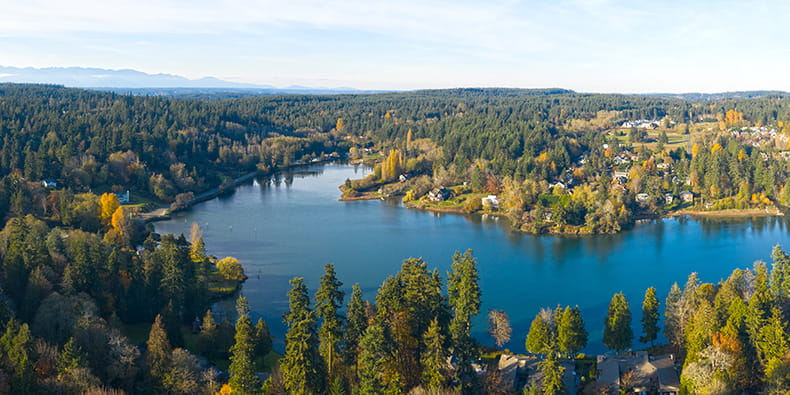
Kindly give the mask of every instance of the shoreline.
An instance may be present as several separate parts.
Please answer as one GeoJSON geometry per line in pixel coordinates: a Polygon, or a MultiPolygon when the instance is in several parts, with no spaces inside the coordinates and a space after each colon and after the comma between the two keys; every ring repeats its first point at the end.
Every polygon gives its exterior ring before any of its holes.
{"type": "Polygon", "coordinates": [[[210,189],[195,196],[191,202],[185,207],[175,211],[171,211],[169,206],[160,207],[148,212],[138,214],[136,218],[140,220],[145,224],[153,222],[162,221],[171,219],[170,213],[186,210],[197,204],[213,199],[223,194],[234,190],[243,183],[259,175],[272,175],[285,170],[316,165],[324,165],[338,160],[340,158],[332,158],[317,162],[292,164],[287,166],[275,168],[267,172],[259,170],[252,171],[234,179],[232,185],[222,189],[218,186],[210,189]]]}

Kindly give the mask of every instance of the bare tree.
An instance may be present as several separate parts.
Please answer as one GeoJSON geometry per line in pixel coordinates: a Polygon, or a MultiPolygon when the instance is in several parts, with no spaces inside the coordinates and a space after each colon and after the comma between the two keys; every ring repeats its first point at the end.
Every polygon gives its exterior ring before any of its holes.
{"type": "Polygon", "coordinates": [[[512,331],[509,318],[505,311],[492,309],[490,310],[488,315],[489,329],[489,333],[494,339],[498,347],[501,347],[510,340],[512,331]]]}

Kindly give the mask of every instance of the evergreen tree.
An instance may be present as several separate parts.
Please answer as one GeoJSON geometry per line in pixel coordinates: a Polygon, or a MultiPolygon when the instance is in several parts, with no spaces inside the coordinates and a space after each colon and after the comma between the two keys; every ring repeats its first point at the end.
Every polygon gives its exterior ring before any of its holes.
{"type": "Polygon", "coordinates": [[[547,354],[554,335],[553,331],[549,322],[545,319],[544,314],[538,313],[531,323],[526,339],[525,347],[529,352],[537,354],[547,354]]]}
{"type": "Polygon", "coordinates": [[[364,333],[367,327],[367,318],[364,303],[362,297],[362,292],[359,284],[355,284],[352,288],[352,294],[348,305],[346,325],[344,336],[344,346],[346,363],[350,366],[356,366],[357,357],[359,350],[359,342],[360,338],[364,333]]]}
{"type": "Polygon", "coordinates": [[[263,357],[267,355],[272,349],[272,338],[268,328],[268,326],[262,318],[259,318],[255,326],[255,348],[254,355],[263,357]]]}
{"type": "Polygon", "coordinates": [[[72,336],[64,346],[56,362],[56,369],[59,374],[63,374],[69,370],[85,365],[85,356],[80,347],[76,345],[73,337],[72,336]]]}
{"type": "Polygon", "coordinates": [[[559,349],[556,340],[552,338],[547,346],[546,358],[539,362],[538,366],[543,376],[543,394],[548,395],[555,395],[559,394],[563,391],[564,387],[563,377],[565,368],[560,365],[558,358],[558,353],[559,349]]]}
{"type": "Polygon", "coordinates": [[[255,346],[253,329],[251,320],[249,316],[249,305],[245,297],[238,297],[236,306],[238,317],[235,327],[235,342],[231,349],[231,363],[229,369],[230,377],[229,384],[234,393],[243,394],[254,394],[259,391],[261,384],[255,373],[255,368],[253,358],[253,354],[255,346]]]}
{"type": "MultiPolygon", "coordinates": [[[[7,356],[11,365],[11,379],[10,381],[11,393],[27,394],[35,392],[36,379],[33,367],[32,355],[32,348],[33,344],[30,330],[27,324],[23,323],[11,341],[7,356]]],[[[17,325],[14,323],[9,323],[9,327],[12,325],[17,325]]]]}
{"type": "Polygon", "coordinates": [[[681,315],[683,314],[682,309],[680,304],[682,296],[682,291],[677,283],[673,283],[666,300],[664,313],[665,317],[664,334],[668,341],[677,347],[681,346],[683,339],[683,329],[681,326],[681,315]]]}
{"type": "Polygon", "coordinates": [[[153,324],[149,332],[149,336],[147,341],[146,358],[146,362],[149,373],[156,381],[156,387],[161,386],[161,381],[164,377],[169,367],[172,350],[164,327],[163,320],[161,315],[157,315],[153,324]]]}
{"type": "Polygon", "coordinates": [[[319,331],[319,352],[326,365],[326,371],[331,378],[334,370],[333,367],[337,363],[339,355],[339,345],[342,338],[342,318],[339,313],[339,310],[342,305],[344,294],[340,289],[343,285],[336,277],[334,266],[330,264],[325,264],[325,273],[321,278],[319,288],[316,293],[316,305],[315,309],[317,317],[321,320],[321,325],[319,331]]]}
{"type": "Polygon", "coordinates": [[[656,289],[653,287],[649,287],[646,291],[643,303],[642,304],[642,325],[644,336],[640,337],[640,342],[645,343],[650,342],[652,346],[652,342],[657,339],[659,331],[658,323],[659,319],[659,302],[656,296],[656,289]]]}
{"type": "Polygon", "coordinates": [[[289,299],[289,310],[284,317],[288,329],[286,335],[286,350],[281,365],[285,387],[292,394],[297,395],[317,393],[323,390],[323,375],[317,340],[315,315],[309,308],[309,298],[306,286],[303,283],[303,278],[295,278],[290,281],[292,288],[288,293],[289,299]]]}
{"type": "Polygon", "coordinates": [[[437,318],[434,318],[431,323],[423,338],[423,342],[426,348],[421,357],[421,362],[423,370],[422,375],[422,383],[424,388],[434,391],[443,388],[446,378],[446,371],[445,367],[447,362],[446,353],[444,346],[444,339],[437,318]]]}
{"type": "Polygon", "coordinates": [[[574,356],[582,350],[587,344],[588,334],[585,328],[582,316],[578,306],[574,308],[570,308],[570,306],[566,306],[557,319],[557,336],[558,348],[561,353],[571,356],[574,356]]]}
{"type": "Polygon", "coordinates": [[[215,350],[218,333],[218,328],[213,317],[212,311],[209,308],[206,312],[202,321],[201,328],[197,341],[198,343],[198,350],[202,356],[203,355],[210,357],[226,352],[228,350],[215,350]]]}
{"type": "Polygon", "coordinates": [[[462,384],[462,389],[465,393],[470,391],[475,385],[476,377],[472,370],[471,363],[477,356],[477,347],[470,333],[472,317],[479,314],[481,293],[478,282],[479,278],[475,260],[470,249],[463,254],[458,252],[454,253],[451,270],[448,274],[448,300],[454,314],[450,324],[450,331],[454,354],[458,359],[458,366],[456,372],[456,377],[462,384]]]}
{"type": "Polygon", "coordinates": [[[359,383],[357,390],[358,395],[377,395],[383,393],[384,389],[384,385],[382,375],[387,353],[385,345],[385,331],[379,322],[375,322],[367,328],[360,340],[359,365],[358,377],[359,383]]]}
{"type": "Polygon", "coordinates": [[[605,346],[616,351],[621,352],[630,348],[633,338],[633,333],[631,327],[631,313],[626,299],[622,292],[614,295],[609,305],[607,317],[605,323],[603,341],[605,346]]]}

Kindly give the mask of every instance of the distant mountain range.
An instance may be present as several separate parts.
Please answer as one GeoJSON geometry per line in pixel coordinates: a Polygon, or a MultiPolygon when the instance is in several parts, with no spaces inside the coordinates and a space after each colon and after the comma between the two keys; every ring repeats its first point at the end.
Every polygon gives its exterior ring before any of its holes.
{"type": "MultiPolygon", "coordinates": [[[[129,69],[114,70],[99,68],[70,67],[24,68],[0,66],[0,83],[24,83],[55,84],[70,87],[96,89],[126,94],[171,96],[205,98],[227,98],[277,94],[361,94],[387,92],[391,91],[360,90],[344,87],[335,88],[292,86],[281,88],[270,85],[261,85],[231,82],[212,77],[189,79],[182,76],[170,74],[152,74],[129,69]]],[[[461,93],[469,95],[502,95],[507,96],[560,94],[576,92],[557,88],[546,89],[465,88],[416,91],[425,95],[452,93],[461,93]]],[[[656,93],[636,94],[697,101],[762,97],[767,95],[790,96],[788,92],[763,90],[715,93],[656,93]]]]}
{"type": "Polygon", "coordinates": [[[63,85],[69,87],[109,90],[121,93],[152,95],[204,95],[220,91],[225,92],[234,92],[242,96],[260,94],[293,93],[309,94],[314,93],[368,93],[371,91],[362,91],[351,88],[319,88],[296,86],[280,88],[270,85],[261,85],[231,82],[212,77],[193,79],[171,74],[149,74],[144,72],[128,69],[116,70],[97,68],[72,67],[24,68],[0,66],[0,83],[31,83],[63,85]]]}

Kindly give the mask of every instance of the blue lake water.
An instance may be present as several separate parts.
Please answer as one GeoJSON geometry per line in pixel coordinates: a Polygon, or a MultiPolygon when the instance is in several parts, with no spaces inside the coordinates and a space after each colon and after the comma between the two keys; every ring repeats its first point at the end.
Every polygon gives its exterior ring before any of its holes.
{"type": "Polygon", "coordinates": [[[734,268],[750,268],[755,260],[769,260],[771,247],[777,244],[790,246],[790,236],[783,218],[758,218],[734,220],[673,218],[644,223],[620,234],[588,237],[533,236],[512,232],[496,218],[473,215],[436,214],[407,208],[396,202],[370,201],[340,202],[338,187],[348,178],[361,178],[370,170],[343,164],[295,169],[273,177],[261,178],[240,187],[233,194],[195,205],[190,211],[175,214],[171,220],[156,223],[157,233],[188,233],[192,222],[200,223],[209,253],[218,257],[233,256],[241,261],[249,277],[241,291],[249,300],[254,317],[263,316],[281,345],[284,334],[282,315],[287,309],[288,280],[303,276],[313,295],[326,263],[333,263],[349,297],[351,284],[360,283],[365,298],[372,301],[385,276],[397,273],[403,258],[421,257],[446,277],[453,253],[471,248],[478,261],[484,308],[473,324],[475,335],[483,344],[494,345],[486,331],[486,312],[490,309],[506,310],[511,320],[513,335],[506,348],[524,352],[524,339],[532,319],[541,307],[580,305],[590,337],[587,353],[604,352],[601,337],[608,303],[614,293],[624,291],[632,309],[635,340],[640,336],[641,304],[646,287],[656,286],[662,303],[672,283],[683,284],[690,272],[698,272],[703,281],[714,282],[727,277],[734,268]]]}

